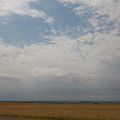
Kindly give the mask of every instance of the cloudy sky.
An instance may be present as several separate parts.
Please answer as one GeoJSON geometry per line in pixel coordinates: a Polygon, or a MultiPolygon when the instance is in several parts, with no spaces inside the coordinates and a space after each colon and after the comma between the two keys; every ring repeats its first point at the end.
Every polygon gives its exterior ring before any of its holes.
{"type": "Polygon", "coordinates": [[[0,100],[109,100],[120,101],[120,6],[120,0],[0,0],[0,100]]]}

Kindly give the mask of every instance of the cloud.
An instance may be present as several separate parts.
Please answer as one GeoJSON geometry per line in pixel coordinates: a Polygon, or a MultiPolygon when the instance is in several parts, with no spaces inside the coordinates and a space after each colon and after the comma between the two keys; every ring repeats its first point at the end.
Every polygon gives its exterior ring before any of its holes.
{"type": "Polygon", "coordinates": [[[0,73],[0,80],[6,81],[4,80],[15,81],[19,81],[19,77],[18,79],[17,76],[14,76],[8,73],[7,74],[5,73],[0,73]]]}
{"type": "Polygon", "coordinates": [[[10,99],[12,95],[17,97],[14,99],[29,99],[27,100],[34,99],[77,99],[87,99],[91,100],[95,99],[114,100],[118,100],[120,84],[120,62],[119,64],[120,58],[120,36],[119,36],[112,30],[107,33],[103,33],[97,32],[93,34],[89,33],[84,35],[73,38],[71,36],[62,34],[53,36],[51,41],[49,43],[39,44],[39,43],[28,45],[24,45],[24,47],[12,46],[14,45],[4,43],[2,38],[1,40],[0,45],[0,93],[2,96],[2,98],[10,99]],[[104,89],[104,95],[102,94],[104,89]]]}
{"type": "MultiPolygon", "coordinates": [[[[60,2],[64,4],[69,3],[75,4],[77,5],[81,5],[83,4],[88,6],[95,10],[97,14],[98,13],[100,15],[104,15],[108,16],[111,20],[119,20],[120,22],[120,14],[119,10],[120,12],[120,6],[119,8],[120,2],[119,0],[57,0],[60,2]]],[[[81,9],[81,7],[79,7],[79,12],[81,9]]]]}
{"type": "MultiPolygon", "coordinates": [[[[120,59],[120,45],[119,36],[114,35],[112,31],[110,32],[112,33],[107,33],[103,34],[103,33],[89,34],[78,37],[74,39],[68,36],[57,36],[48,44],[34,44],[26,46],[22,47],[24,48],[19,48],[14,46],[3,43],[0,44],[0,67],[1,65],[0,72],[2,74],[11,76],[14,78],[18,78],[21,80],[34,80],[36,79],[41,81],[46,80],[58,80],[60,79],[70,81],[72,77],[72,80],[83,81],[83,83],[91,85],[100,85],[99,83],[100,81],[104,83],[103,79],[111,78],[112,79],[116,79],[112,76],[116,75],[117,80],[118,79],[120,78],[119,74],[115,74],[115,73],[110,71],[112,71],[112,69],[106,69],[109,68],[110,64],[114,66],[115,63],[115,65],[119,63],[118,59],[120,59]],[[111,74],[107,74],[111,72],[111,74]]],[[[116,69],[117,73],[119,73],[120,69],[116,69]]]]}
{"type": "Polygon", "coordinates": [[[0,17],[3,17],[8,16],[12,14],[22,15],[26,15],[31,17],[34,18],[39,18],[39,17],[43,19],[44,21],[45,19],[45,22],[49,23],[53,23],[54,21],[54,19],[53,18],[48,16],[44,11],[41,11],[36,9],[30,8],[29,3],[32,2],[37,2],[37,0],[8,0],[10,1],[6,0],[0,0],[0,17]]]}
{"type": "MultiPolygon", "coordinates": [[[[66,10],[71,10],[75,14],[78,21],[78,26],[70,25],[67,26],[66,18],[61,19],[66,21],[66,25],[64,31],[59,21],[51,26],[43,25],[41,28],[41,25],[36,26],[37,30],[37,35],[39,35],[38,30],[40,33],[39,39],[35,40],[34,29],[33,24],[30,34],[33,30],[33,33],[31,37],[27,33],[28,37],[22,39],[27,39],[28,43],[25,44],[21,47],[11,43],[12,38],[16,39],[16,43],[18,43],[18,36],[21,40],[21,36],[18,34],[9,38],[5,38],[10,29],[6,32],[6,36],[1,34],[0,39],[0,96],[4,96],[5,93],[5,98],[17,96],[16,98],[22,98],[31,99],[36,98],[40,99],[42,97],[47,99],[48,98],[67,99],[65,98],[75,99],[85,99],[83,98],[92,99],[96,98],[100,99],[103,98],[118,99],[120,87],[120,61],[120,36],[119,20],[118,11],[119,9],[116,4],[117,2],[119,5],[119,1],[115,1],[109,0],[110,1],[96,0],[58,0],[67,7],[72,4],[75,4],[66,10]],[[103,89],[106,92],[103,96],[103,89]],[[112,14],[114,10],[116,14],[112,14]],[[5,41],[9,42],[8,45],[5,41]],[[32,45],[30,42],[32,40],[32,45]],[[115,95],[116,91],[118,93],[115,95]],[[45,30],[44,32],[43,27],[45,30]]],[[[49,23],[53,23],[54,19],[50,17],[43,11],[31,8],[29,2],[37,2],[37,0],[8,0],[0,0],[0,18],[6,18],[13,14],[29,16],[33,18],[42,18],[45,22],[49,23]]],[[[3,25],[3,33],[7,28],[3,25]]],[[[6,25],[10,28],[9,23],[6,25]]],[[[16,28],[19,26],[12,26],[16,28]]]]}
{"type": "Polygon", "coordinates": [[[42,78],[46,77],[46,78],[51,76],[52,77],[58,77],[65,74],[61,69],[57,68],[36,68],[31,71],[31,75],[35,77],[42,77],[40,78],[44,77],[42,78]]]}

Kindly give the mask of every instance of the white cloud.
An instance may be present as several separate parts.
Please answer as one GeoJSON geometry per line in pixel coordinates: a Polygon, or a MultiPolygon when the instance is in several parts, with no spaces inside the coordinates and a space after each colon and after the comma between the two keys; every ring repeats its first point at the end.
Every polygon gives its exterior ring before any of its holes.
{"type": "Polygon", "coordinates": [[[37,10],[38,9],[34,9],[30,8],[29,3],[32,2],[37,2],[37,0],[8,0],[10,1],[6,0],[0,0],[0,16],[3,17],[8,16],[14,13],[15,14],[21,15],[25,15],[30,16],[34,18],[38,18],[39,17],[46,21],[47,23],[51,23],[55,21],[54,20],[53,18],[48,16],[45,12],[37,10]]]}
{"type": "Polygon", "coordinates": [[[51,68],[47,67],[49,68],[36,68],[31,71],[31,75],[35,77],[36,77],[40,78],[39,77],[43,78],[47,78],[48,77],[50,79],[49,77],[57,77],[62,76],[67,74],[64,73],[66,72],[59,68],[51,68]]]}
{"type": "MultiPolygon", "coordinates": [[[[70,3],[74,4],[81,5],[83,4],[88,6],[92,8],[93,10],[94,8],[94,11],[100,15],[104,15],[108,16],[111,20],[116,20],[120,21],[120,6],[119,8],[120,4],[120,1],[118,0],[58,0],[59,2],[64,4],[66,3],[70,3]]],[[[80,8],[76,10],[78,11],[75,12],[79,12],[77,14],[79,13],[80,15],[81,11],[81,6],[77,8],[80,8]]]]}
{"type": "MultiPolygon", "coordinates": [[[[17,47],[2,43],[0,43],[0,75],[4,76],[5,79],[5,75],[21,80],[32,80],[36,79],[43,80],[51,80],[56,79],[56,80],[61,77],[65,80],[69,80],[68,76],[74,76],[72,77],[73,81],[77,76],[77,80],[82,80],[87,84],[96,84],[100,82],[99,79],[103,79],[108,77],[112,79],[114,75],[112,72],[110,76],[107,75],[113,70],[110,69],[106,71],[106,68],[109,67],[109,64],[117,64],[116,60],[118,60],[119,62],[120,56],[120,40],[119,42],[120,37],[113,34],[113,31],[109,32],[111,33],[106,34],[100,33],[96,33],[95,35],[89,34],[73,39],[68,36],[58,36],[48,44],[33,44],[28,46],[24,46],[24,48],[17,48],[17,47]]],[[[116,79],[120,77],[118,73],[116,77],[116,79]]]]}

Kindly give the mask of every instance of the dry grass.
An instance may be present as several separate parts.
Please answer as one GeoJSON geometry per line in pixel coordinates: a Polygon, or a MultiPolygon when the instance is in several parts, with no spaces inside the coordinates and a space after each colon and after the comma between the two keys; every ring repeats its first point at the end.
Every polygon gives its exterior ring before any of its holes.
{"type": "Polygon", "coordinates": [[[13,103],[0,103],[0,116],[8,117],[25,118],[34,120],[38,119],[39,120],[44,119],[44,120],[48,119],[53,120],[75,120],[73,119],[80,120],[120,120],[120,104],[37,104],[13,103]]]}

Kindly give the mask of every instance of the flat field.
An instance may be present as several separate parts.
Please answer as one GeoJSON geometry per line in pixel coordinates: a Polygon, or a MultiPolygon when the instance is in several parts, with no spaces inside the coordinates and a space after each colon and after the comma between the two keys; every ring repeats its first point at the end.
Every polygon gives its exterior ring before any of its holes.
{"type": "Polygon", "coordinates": [[[38,120],[43,120],[41,119],[48,120],[120,120],[120,104],[47,104],[23,103],[0,103],[0,120],[2,120],[4,117],[4,120],[21,120],[25,119],[38,120]]]}

